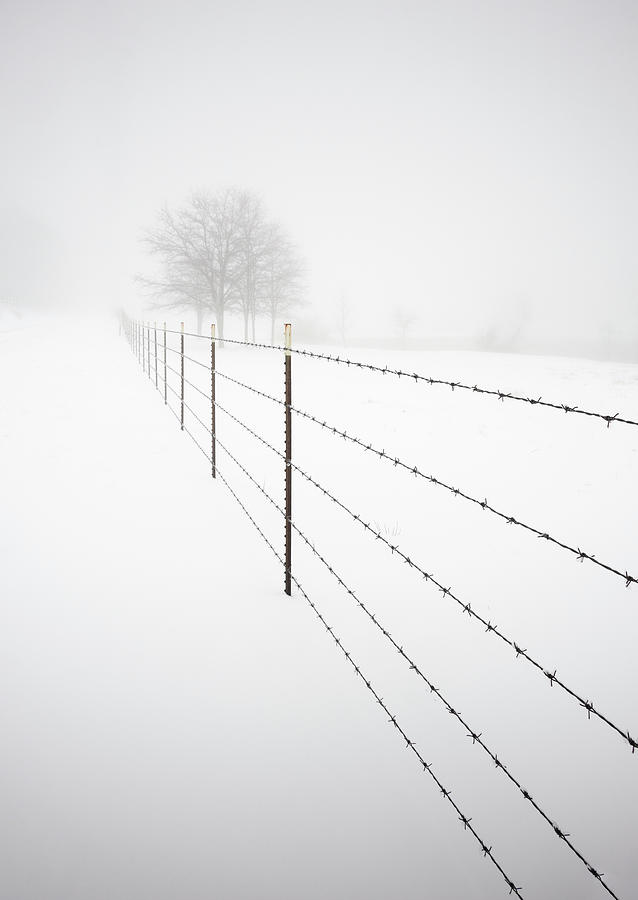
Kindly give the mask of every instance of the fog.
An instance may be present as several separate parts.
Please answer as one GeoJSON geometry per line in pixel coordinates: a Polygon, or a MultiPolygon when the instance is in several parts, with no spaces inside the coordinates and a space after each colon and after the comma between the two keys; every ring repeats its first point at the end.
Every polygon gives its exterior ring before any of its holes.
{"type": "MultiPolygon", "coordinates": [[[[0,254],[0,900],[494,900],[520,884],[526,900],[599,900],[601,871],[617,897],[631,900],[638,878],[636,851],[638,692],[635,480],[638,338],[638,5],[628,2],[216,2],[0,0],[0,254]],[[248,228],[262,201],[271,236],[258,252],[294,259],[294,295],[279,297],[274,343],[291,320],[294,346],[371,363],[368,368],[290,354],[294,383],[293,460],[340,501],[293,471],[293,521],[310,539],[293,534],[293,573],[308,593],[283,594],[284,443],[284,353],[205,338],[222,323],[194,268],[193,304],[152,294],[163,277],[183,288],[183,258],[167,258],[163,232],[196,197],[213,222],[219,197],[234,197],[251,254],[258,242],[248,228]],[[463,812],[460,821],[396,727],[395,715],[463,812]],[[447,698],[424,686],[383,628],[412,656],[447,698]],[[520,782],[509,781],[475,740],[477,733],[520,782]],[[342,640],[346,659],[315,615],[314,602],[342,640]],[[518,393],[506,402],[458,384],[518,393]],[[247,519],[222,479],[227,475],[254,521],[247,519]],[[211,479],[210,439],[217,440],[217,480],[211,479]],[[358,664],[388,706],[371,698],[358,664]],[[169,334],[140,324],[167,319],[169,334]],[[257,444],[242,419],[276,449],[257,444]],[[354,592],[384,625],[364,616],[354,592]],[[569,833],[581,858],[556,837],[569,833]],[[480,849],[492,845],[501,872],[480,849]],[[512,642],[494,638],[495,621],[512,642]]],[[[248,337],[258,278],[248,263],[234,270],[225,335],[248,337]]],[[[262,304],[254,337],[270,342],[272,325],[262,304]]]]}
{"type": "Polygon", "coordinates": [[[2,4],[2,233],[19,226],[20,241],[4,264],[5,293],[76,302],[82,307],[135,301],[134,277],[147,263],[138,238],[163,204],[179,204],[194,189],[236,185],[258,192],[300,245],[308,264],[308,317],[334,336],[339,300],[345,295],[351,310],[350,341],[395,335],[391,309],[400,304],[419,313],[409,338],[468,340],[486,345],[628,355],[638,334],[636,259],[637,152],[636,53],[638,14],[633,3],[323,3],[35,3],[2,4]]]}

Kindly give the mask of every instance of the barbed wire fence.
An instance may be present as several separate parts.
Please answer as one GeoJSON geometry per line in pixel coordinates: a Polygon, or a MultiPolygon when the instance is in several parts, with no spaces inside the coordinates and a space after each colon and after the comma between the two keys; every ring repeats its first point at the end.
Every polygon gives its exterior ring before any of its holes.
{"type": "Polygon", "coordinates": [[[292,511],[292,473],[296,473],[402,563],[455,604],[459,611],[514,651],[515,658],[525,660],[551,687],[555,686],[584,709],[588,717],[600,721],[635,753],[638,740],[557,675],[557,669],[542,663],[526,649],[526,643],[507,634],[407,554],[400,547],[292,460],[292,420],[293,414],[417,478],[422,479],[555,546],[581,562],[588,561],[631,587],[638,578],[578,547],[489,504],[386,451],[292,404],[292,359],[295,354],[430,386],[443,386],[502,401],[522,402],[539,408],[586,416],[609,425],[638,426],[638,422],[617,413],[610,415],[542,399],[445,380],[292,347],[290,325],[286,325],[284,346],[216,337],[214,324],[209,337],[184,331],[183,322],[180,331],[133,319],[121,312],[120,327],[140,365],[180,425],[208,461],[213,479],[219,477],[283,569],[285,593],[291,594],[293,584],[326,631],[421,766],[456,813],[464,829],[472,834],[485,858],[495,866],[510,894],[522,898],[521,890],[501,866],[490,845],[485,842],[427,762],[304,588],[292,568],[292,537],[294,533],[403,662],[429,692],[457,722],[473,745],[479,747],[508,781],[609,896],[619,899],[602,874],[587,858],[572,838],[525,787],[509,766],[443,692],[363,600],[355,593],[302,529],[292,511]],[[275,397],[220,370],[216,364],[216,344],[226,343],[283,354],[284,397],[275,397]],[[217,435],[217,412],[225,416],[272,453],[284,465],[284,506],[278,503],[250,471],[217,435]],[[217,376],[269,403],[283,408],[285,446],[280,450],[217,400],[216,389],[217,376]],[[226,459],[255,487],[284,521],[284,554],[279,553],[227,479],[225,466],[220,470],[217,460],[219,448],[226,459]],[[185,352],[186,337],[210,344],[210,365],[185,352]],[[210,394],[184,375],[186,361],[210,374],[210,394]],[[186,386],[206,401],[210,411],[209,423],[186,400],[186,386]],[[207,435],[208,447],[203,446],[184,422],[187,412],[207,435]],[[179,350],[167,345],[168,334],[180,337],[179,350]],[[168,352],[178,356],[179,369],[168,364],[168,352]],[[169,372],[178,379],[178,391],[168,381],[169,372]],[[169,402],[169,393],[177,401],[178,409],[169,402]]]}

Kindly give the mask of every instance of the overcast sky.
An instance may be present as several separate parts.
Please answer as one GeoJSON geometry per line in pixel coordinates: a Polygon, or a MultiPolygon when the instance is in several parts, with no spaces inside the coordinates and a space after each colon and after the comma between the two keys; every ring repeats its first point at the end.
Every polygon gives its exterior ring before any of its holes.
{"type": "Polygon", "coordinates": [[[300,243],[309,263],[309,291],[315,306],[331,310],[343,292],[357,310],[359,328],[382,332],[394,303],[419,308],[421,332],[471,333],[512,306],[525,308],[533,328],[587,334],[638,327],[637,217],[638,183],[638,5],[630,2],[373,2],[215,2],[0,0],[1,141],[3,270],[12,292],[24,281],[91,302],[133,297],[132,276],[144,266],[138,238],[161,204],[181,202],[193,188],[233,185],[258,190],[300,243]]]}

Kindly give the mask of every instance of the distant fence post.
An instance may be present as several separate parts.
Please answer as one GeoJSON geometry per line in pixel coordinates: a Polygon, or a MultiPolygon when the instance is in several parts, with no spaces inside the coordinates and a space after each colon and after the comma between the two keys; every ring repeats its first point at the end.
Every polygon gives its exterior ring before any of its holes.
{"type": "Polygon", "coordinates": [[[150,334],[150,321],[147,324],[147,365],[148,375],[149,381],[151,378],[151,368],[150,361],[151,363],[150,334]]]}
{"type": "Polygon", "coordinates": [[[286,323],[285,328],[285,456],[285,572],[285,593],[291,596],[291,553],[292,549],[291,534],[292,504],[292,470],[291,466],[292,452],[292,432],[291,413],[292,395],[291,372],[291,323],[286,323]]]}
{"type": "Polygon", "coordinates": [[[213,322],[211,325],[211,473],[213,478],[216,478],[216,426],[215,377],[215,360],[216,356],[215,335],[215,325],[213,322]]]}
{"type": "Polygon", "coordinates": [[[154,325],[154,346],[155,368],[155,384],[156,390],[158,387],[158,382],[157,359],[157,324],[155,320],[154,325]]]}
{"type": "Polygon", "coordinates": [[[164,402],[167,406],[167,341],[166,326],[166,322],[163,323],[164,337],[164,402]]]}
{"type": "Polygon", "coordinates": [[[181,430],[184,430],[184,322],[181,322],[181,415],[180,424],[181,430]]]}

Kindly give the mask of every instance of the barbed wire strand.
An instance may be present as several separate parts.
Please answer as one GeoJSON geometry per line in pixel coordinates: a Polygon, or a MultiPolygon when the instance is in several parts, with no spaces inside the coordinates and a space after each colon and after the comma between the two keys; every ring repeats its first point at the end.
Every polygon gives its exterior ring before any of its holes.
{"type": "MultiPolygon", "coordinates": [[[[508,391],[480,387],[463,382],[437,378],[387,366],[380,366],[326,353],[322,353],[300,348],[289,348],[289,352],[302,356],[331,362],[354,368],[405,379],[430,386],[440,386],[449,387],[452,391],[459,390],[492,397],[502,402],[509,400],[543,408],[595,418],[605,422],[607,427],[614,423],[638,426],[638,421],[623,417],[618,412],[612,415],[579,408],[575,405],[543,400],[541,396],[534,398],[508,391]]],[[[215,342],[228,343],[255,348],[287,352],[287,348],[277,345],[226,338],[215,337],[215,342]]],[[[202,339],[210,342],[211,336],[185,333],[186,336],[202,339]]],[[[182,334],[179,332],[167,329],[167,333],[182,334]]]]}
{"type": "MultiPolygon", "coordinates": [[[[596,559],[595,555],[584,552],[578,547],[574,547],[516,518],[493,507],[486,499],[480,500],[430,474],[424,473],[415,466],[408,464],[395,455],[379,449],[363,440],[321,420],[311,414],[291,405],[290,409],[297,415],[312,422],[335,436],[339,437],[380,458],[386,460],[409,473],[445,490],[491,513],[509,524],[517,526],[572,554],[581,562],[586,560],[624,580],[626,587],[638,582],[638,579],[627,571],[623,572],[608,564],[596,559]]],[[[285,407],[286,402],[215,369],[217,375],[265,399],[285,407]]]]}
{"type": "MultiPolygon", "coordinates": [[[[541,664],[518,642],[507,635],[496,625],[472,608],[471,604],[460,599],[457,594],[405,554],[397,544],[393,544],[390,540],[361,516],[356,513],[298,465],[291,461],[290,466],[325,496],[334,503],[376,540],[380,541],[388,550],[421,575],[425,581],[433,584],[444,597],[448,597],[455,602],[461,613],[484,626],[486,634],[492,634],[515,651],[516,658],[522,658],[547,679],[552,687],[556,685],[586,711],[589,719],[592,715],[610,728],[630,746],[633,754],[638,747],[638,741],[596,708],[592,702],[587,700],[571,688],[557,676],[557,669],[552,670],[541,664]]],[[[228,410],[216,400],[215,406],[285,462],[285,455],[228,410]]]]}

